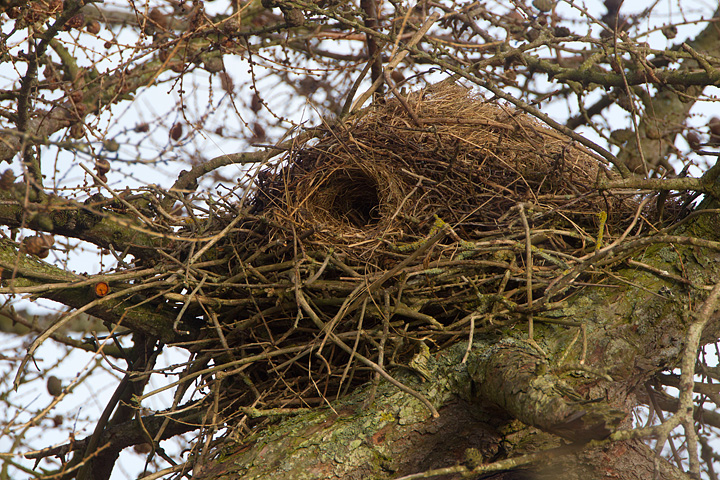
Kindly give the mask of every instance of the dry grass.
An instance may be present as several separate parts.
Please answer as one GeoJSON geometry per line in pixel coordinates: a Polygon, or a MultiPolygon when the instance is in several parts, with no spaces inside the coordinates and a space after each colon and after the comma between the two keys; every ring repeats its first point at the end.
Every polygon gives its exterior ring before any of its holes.
{"type": "Polygon", "coordinates": [[[378,247],[399,247],[401,243],[420,239],[428,234],[437,217],[450,225],[460,238],[470,241],[493,237],[509,238],[518,224],[517,206],[527,203],[534,229],[568,229],[568,235],[556,234],[553,240],[567,253],[575,248],[591,248],[598,233],[598,213],[608,214],[607,235],[615,235],[627,225],[637,206],[635,202],[599,195],[593,188],[598,174],[607,174],[594,158],[567,138],[541,125],[521,112],[476,98],[457,84],[410,94],[408,104],[423,126],[417,126],[399,101],[392,101],[328,132],[317,142],[298,146],[290,156],[290,166],[264,177],[257,200],[278,223],[295,225],[301,230],[313,228],[315,241],[335,246],[359,258],[371,259],[378,247]]]}

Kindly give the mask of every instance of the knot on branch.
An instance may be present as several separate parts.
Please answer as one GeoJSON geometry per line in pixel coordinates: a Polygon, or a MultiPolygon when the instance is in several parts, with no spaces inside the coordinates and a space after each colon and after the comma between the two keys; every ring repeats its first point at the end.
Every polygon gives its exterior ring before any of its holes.
{"type": "Polygon", "coordinates": [[[618,427],[627,414],[621,410],[614,408],[604,403],[585,398],[556,375],[549,371],[548,362],[528,343],[509,339],[501,342],[491,351],[471,356],[469,371],[480,395],[498,406],[511,417],[519,420],[524,423],[573,441],[588,441],[606,438],[618,427]]]}

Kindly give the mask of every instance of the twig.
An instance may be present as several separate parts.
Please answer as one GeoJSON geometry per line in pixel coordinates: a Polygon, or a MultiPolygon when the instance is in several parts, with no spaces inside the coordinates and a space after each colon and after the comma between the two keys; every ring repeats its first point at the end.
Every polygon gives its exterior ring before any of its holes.
{"type": "Polygon", "coordinates": [[[635,226],[645,205],[650,201],[650,196],[642,201],[636,210],[632,223],[625,230],[622,235],[611,244],[588,255],[579,263],[568,272],[552,281],[546,290],[542,302],[547,302],[554,296],[562,292],[576,278],[591,265],[599,266],[598,261],[614,252],[615,254],[637,248],[637,244],[642,242],[653,243],[649,238],[660,244],[662,236],[653,236],[633,241],[623,242],[635,226]]]}
{"type": "Polygon", "coordinates": [[[679,283],[692,286],[696,286],[689,280],[680,276],[659,268],[631,259],[627,259],[626,262],[628,265],[644,269],[659,276],[664,277],[679,283]]]}
{"type": "Polygon", "coordinates": [[[285,417],[308,413],[314,410],[311,408],[282,408],[260,409],[253,407],[247,407],[241,406],[237,409],[251,418],[270,417],[279,417],[277,416],[285,417]]]}
{"type": "Polygon", "coordinates": [[[346,118],[350,111],[354,97],[368,71],[374,63],[376,58],[380,55],[381,50],[379,48],[373,57],[368,61],[363,69],[358,76],[349,90],[341,111],[339,115],[339,119],[342,120],[346,118]]]}
{"type": "Polygon", "coordinates": [[[534,331],[534,327],[532,310],[533,302],[532,274],[533,268],[532,245],[532,239],[529,224],[525,213],[523,204],[519,204],[518,209],[525,233],[526,247],[525,253],[526,255],[526,284],[527,306],[529,311],[528,318],[528,338],[533,341],[534,331]]]}
{"type": "MultiPolygon", "coordinates": [[[[371,80],[374,84],[378,80],[382,80],[382,60],[378,54],[381,49],[378,46],[374,33],[366,32],[367,56],[371,65],[371,80]]],[[[370,30],[377,31],[379,26],[376,0],[360,0],[360,8],[365,12],[364,25],[370,30]]]]}
{"type": "Polygon", "coordinates": [[[361,284],[346,300],[333,318],[325,327],[328,333],[332,331],[337,323],[349,312],[353,311],[370,295],[382,286],[388,280],[394,276],[416,260],[419,256],[423,254],[447,235],[447,227],[445,226],[427,240],[416,250],[393,268],[387,271],[370,285],[364,288],[361,284]]]}
{"type": "MultiPolygon", "coordinates": [[[[665,418],[662,410],[657,403],[655,392],[652,388],[648,381],[644,386],[652,407],[661,422],[665,422],[665,418]]],[[[672,453],[673,459],[680,470],[683,470],[682,462],[679,456],[673,440],[670,437],[669,442],[672,453]]],[[[656,453],[658,450],[656,446],[656,453]]],[[[658,441],[658,447],[660,444],[658,441]]],[[[648,422],[650,419],[648,417],[648,422]]]]}
{"type": "Polygon", "coordinates": [[[189,305],[191,301],[195,296],[196,293],[198,292],[205,282],[207,278],[206,274],[195,287],[191,293],[186,297],[186,300],[181,309],[177,315],[175,320],[173,324],[173,329],[176,333],[188,335],[191,332],[184,331],[182,332],[178,331],[177,327],[189,305]]]}
{"type": "Polygon", "coordinates": [[[296,289],[296,298],[299,305],[312,320],[318,328],[325,330],[334,344],[338,346],[347,353],[355,356],[356,358],[379,374],[388,381],[402,391],[413,396],[423,403],[431,413],[434,418],[438,418],[439,414],[431,402],[420,393],[398,381],[376,363],[352,349],[328,328],[326,324],[321,320],[308,303],[301,289],[296,289]]]}
{"type": "Polygon", "coordinates": [[[157,281],[139,285],[136,285],[94,300],[79,308],[69,313],[55,322],[33,341],[29,348],[27,353],[21,362],[13,382],[13,388],[17,389],[23,370],[32,357],[34,353],[46,339],[50,338],[54,333],[71,320],[81,314],[99,305],[112,299],[127,295],[131,293],[153,288],[160,285],[164,285],[165,281],[157,281]]]}
{"type": "Polygon", "coordinates": [[[146,399],[163,391],[168,390],[186,382],[189,380],[208,375],[214,374],[221,378],[232,376],[245,370],[245,365],[251,364],[260,360],[264,360],[293,353],[307,349],[306,345],[297,346],[284,348],[273,351],[264,352],[260,354],[248,356],[235,360],[199,370],[190,373],[181,379],[162,386],[152,391],[136,397],[137,402],[141,402],[146,399]],[[225,370],[231,367],[236,367],[236,370],[225,370]]]}
{"type": "Polygon", "coordinates": [[[225,237],[244,217],[242,215],[238,215],[221,231],[217,234],[210,238],[207,242],[187,263],[187,265],[191,265],[195,263],[201,256],[221,239],[225,237]]]}
{"type": "MultiPolygon", "coordinates": [[[[262,151],[258,152],[244,152],[228,154],[224,154],[194,166],[192,169],[181,174],[170,189],[170,192],[180,192],[188,189],[197,179],[206,174],[221,167],[234,164],[240,164],[244,165],[249,164],[261,163],[282,152],[284,150],[275,150],[271,156],[269,152],[262,151]]],[[[174,199],[171,197],[166,197],[162,202],[163,208],[168,209],[170,208],[174,199]]]]}
{"type": "Polygon", "coordinates": [[[403,107],[418,127],[423,128],[425,123],[420,119],[407,102],[404,96],[399,93],[396,87],[393,83],[387,71],[384,71],[384,76],[386,84],[388,85],[395,96],[400,102],[403,107]]]}
{"type": "Polygon", "coordinates": [[[468,340],[468,344],[464,355],[462,359],[461,364],[465,364],[470,353],[472,348],[474,332],[475,328],[475,315],[470,315],[470,331],[468,340]]]}
{"type": "Polygon", "coordinates": [[[359,317],[357,329],[353,346],[353,350],[341,376],[338,386],[336,399],[340,397],[340,393],[342,389],[342,385],[344,381],[347,376],[350,369],[354,364],[353,360],[358,347],[361,336],[362,328],[366,310],[367,304],[368,299],[366,298],[362,305],[359,317]]]}
{"type": "Polygon", "coordinates": [[[107,183],[98,177],[98,176],[82,163],[79,163],[80,167],[87,173],[92,177],[95,182],[105,188],[116,200],[120,202],[124,205],[142,220],[145,224],[154,228],[160,226],[157,222],[153,222],[145,216],[131,204],[121,197],[115,193],[113,189],[109,187],[107,183]]]}
{"type": "MultiPolygon", "coordinates": [[[[406,45],[406,48],[399,52],[393,57],[385,68],[387,71],[392,72],[409,53],[410,49],[418,43],[437,20],[441,18],[440,14],[436,12],[431,15],[414,35],[406,45]]],[[[373,82],[371,87],[360,96],[351,109],[353,111],[362,106],[380,86],[383,80],[382,75],[373,82]]]]}
{"type": "Polygon", "coordinates": [[[430,470],[424,472],[412,474],[397,478],[396,480],[415,480],[424,479],[442,476],[445,477],[454,477],[458,474],[464,477],[476,476],[485,473],[501,471],[511,471],[516,470],[520,467],[540,462],[545,462],[551,459],[576,453],[585,448],[585,444],[577,443],[561,447],[501,460],[494,462],[477,466],[473,468],[469,468],[464,465],[460,465],[430,470]]]}
{"type": "MultiPolygon", "coordinates": [[[[385,347],[389,333],[389,323],[390,317],[394,314],[390,310],[390,298],[389,294],[386,290],[384,293],[385,307],[380,313],[382,320],[382,324],[383,328],[379,343],[377,347],[378,354],[377,355],[378,360],[377,363],[379,367],[384,369],[385,363],[385,347]]],[[[378,385],[380,380],[380,373],[375,373],[369,395],[365,401],[364,404],[368,406],[374,403],[378,385]]]]}
{"type": "Polygon", "coordinates": [[[690,326],[685,341],[685,347],[681,359],[681,379],[678,398],[679,402],[678,413],[671,421],[677,418],[683,422],[687,441],[688,460],[691,474],[699,478],[700,474],[700,465],[697,447],[697,435],[695,428],[693,414],[693,391],[695,367],[703,330],[720,306],[720,281],[714,287],[699,310],[694,316],[695,320],[690,326]]]}
{"type": "Polygon", "coordinates": [[[620,189],[635,189],[659,191],[669,191],[673,190],[680,191],[684,191],[688,190],[706,193],[708,190],[702,179],[690,177],[670,178],[652,178],[648,179],[635,176],[627,178],[610,180],[603,177],[600,178],[597,184],[597,188],[601,190],[620,189]]]}

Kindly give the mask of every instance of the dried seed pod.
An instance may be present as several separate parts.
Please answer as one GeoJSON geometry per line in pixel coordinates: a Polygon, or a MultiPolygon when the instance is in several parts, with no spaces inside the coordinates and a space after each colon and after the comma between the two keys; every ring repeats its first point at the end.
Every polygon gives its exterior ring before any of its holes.
{"type": "Polygon", "coordinates": [[[136,453],[141,454],[147,454],[151,452],[152,450],[152,445],[149,443],[139,443],[141,444],[136,444],[133,448],[136,453]]]}
{"type": "Polygon", "coordinates": [[[97,177],[97,179],[94,179],[94,184],[97,185],[102,185],[98,180],[98,179],[102,182],[107,183],[107,178],[105,174],[98,174],[97,177]]]}
{"type": "Polygon", "coordinates": [[[157,8],[153,8],[149,13],[147,18],[149,23],[154,27],[162,29],[166,29],[168,25],[168,16],[161,11],[157,8]]]}
{"type": "Polygon", "coordinates": [[[507,23],[511,23],[517,25],[518,25],[522,24],[525,20],[521,13],[516,10],[511,10],[513,11],[509,11],[505,16],[505,20],[506,18],[509,22],[507,23]]]}
{"type": "Polygon", "coordinates": [[[606,8],[609,12],[617,12],[622,5],[623,4],[623,0],[604,0],[604,4],[606,8]]]}
{"type": "Polygon", "coordinates": [[[236,17],[231,17],[224,21],[222,25],[222,29],[225,34],[231,35],[234,33],[238,32],[241,27],[241,24],[236,17]]]}
{"type": "Polygon", "coordinates": [[[690,147],[693,151],[696,151],[700,149],[701,145],[700,137],[697,133],[693,131],[689,131],[686,135],[686,139],[690,147]]]}
{"type": "Polygon", "coordinates": [[[226,92],[231,93],[234,89],[234,83],[232,77],[226,72],[224,71],[219,74],[219,76],[221,83],[221,88],[226,92]]]}
{"type": "Polygon", "coordinates": [[[304,25],[306,19],[304,13],[299,9],[294,8],[288,9],[281,9],[283,14],[286,22],[289,27],[298,27],[304,25]]]}
{"type": "Polygon", "coordinates": [[[224,63],[221,55],[207,54],[203,59],[203,66],[206,71],[210,73],[217,73],[221,72],[224,68],[224,63]]]}
{"type": "Polygon", "coordinates": [[[106,159],[102,158],[97,158],[95,164],[95,169],[98,175],[103,175],[109,172],[111,168],[110,162],[106,159]]]}
{"type": "Polygon", "coordinates": [[[97,34],[101,31],[101,27],[100,23],[96,20],[91,20],[86,26],[86,31],[89,33],[93,34],[97,34]]]}
{"type": "Polygon", "coordinates": [[[79,29],[85,26],[85,17],[83,13],[79,13],[67,20],[67,21],[63,26],[63,30],[79,29]]]}
{"type": "Polygon", "coordinates": [[[24,238],[21,244],[20,250],[25,253],[36,256],[39,258],[46,258],[49,254],[50,248],[54,242],[54,237],[51,235],[36,235],[24,238]]]}
{"type": "MultiPolygon", "coordinates": [[[[194,191],[197,189],[198,185],[196,179],[194,179],[185,187],[187,191],[194,191]]],[[[178,176],[179,178],[183,177],[189,173],[187,170],[181,170],[178,176]]]]}
{"type": "Polygon", "coordinates": [[[552,11],[555,6],[555,2],[552,0],[533,0],[532,4],[540,11],[546,13],[552,11]]]}
{"type": "Polygon", "coordinates": [[[183,125],[180,123],[175,123],[171,128],[169,132],[171,139],[175,141],[179,141],[181,138],[183,134],[183,125]]]}
{"type": "Polygon", "coordinates": [[[255,123],[252,125],[253,135],[250,140],[251,142],[255,142],[264,140],[266,137],[266,133],[263,127],[258,123],[255,123]]]}
{"type": "Polygon", "coordinates": [[[71,138],[78,139],[83,138],[84,134],[84,132],[83,125],[80,123],[76,123],[71,126],[69,130],[69,134],[71,138]]]}
{"type": "Polygon", "coordinates": [[[720,145],[720,118],[716,117],[712,117],[709,121],[708,124],[710,135],[710,139],[709,143],[716,145],[720,145]]]}
{"type": "Polygon", "coordinates": [[[47,64],[43,71],[43,76],[49,87],[53,88],[57,88],[59,85],[59,79],[55,67],[51,64],[47,64]]]}
{"type": "Polygon", "coordinates": [[[663,27],[662,27],[661,31],[665,37],[669,40],[670,40],[674,39],[677,35],[678,31],[677,26],[673,25],[668,25],[663,27]]]}
{"type": "Polygon", "coordinates": [[[118,151],[120,147],[119,143],[115,140],[113,139],[109,139],[111,140],[106,140],[103,142],[103,146],[107,151],[112,152],[116,152],[118,151]]]}
{"type": "Polygon", "coordinates": [[[47,378],[46,386],[48,393],[54,397],[59,396],[63,392],[63,388],[61,380],[55,376],[52,375],[47,378]]]}
{"type": "Polygon", "coordinates": [[[623,92],[618,94],[616,104],[628,112],[633,112],[634,108],[633,103],[629,96],[623,92]]]}
{"type": "Polygon", "coordinates": [[[634,134],[633,130],[629,129],[616,129],[611,132],[610,137],[613,140],[621,144],[625,143],[634,138],[634,134]]]}
{"type": "Polygon", "coordinates": [[[397,84],[398,84],[405,80],[405,78],[403,74],[400,70],[393,70],[390,75],[393,81],[397,84]]]}
{"type": "Polygon", "coordinates": [[[160,49],[157,53],[157,57],[159,61],[164,62],[170,57],[170,51],[167,49],[160,49]]]}
{"type": "Polygon", "coordinates": [[[255,113],[256,113],[261,110],[262,106],[262,101],[257,92],[255,92],[252,97],[251,100],[250,105],[250,109],[255,113]]]}
{"type": "Polygon", "coordinates": [[[7,190],[11,188],[15,181],[16,177],[14,173],[11,169],[6,169],[0,177],[0,190],[7,190]]]}
{"type": "Polygon", "coordinates": [[[134,129],[134,131],[140,133],[144,133],[149,131],[149,124],[147,123],[141,123],[137,125],[136,125],[134,129]]]}
{"type": "Polygon", "coordinates": [[[316,79],[309,75],[301,79],[298,85],[298,92],[303,95],[308,96],[313,94],[317,91],[320,86],[320,82],[316,79]]]}
{"type": "Polygon", "coordinates": [[[540,30],[539,30],[535,28],[531,28],[525,33],[525,37],[530,41],[534,41],[539,37],[541,33],[540,30]]]}

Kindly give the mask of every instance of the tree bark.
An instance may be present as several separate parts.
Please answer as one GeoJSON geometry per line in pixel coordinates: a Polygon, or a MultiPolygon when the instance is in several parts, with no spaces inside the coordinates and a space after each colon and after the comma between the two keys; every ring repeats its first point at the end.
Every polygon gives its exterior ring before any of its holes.
{"type": "MultiPolygon", "coordinates": [[[[644,479],[684,479],[688,477],[661,458],[658,477],[654,477],[655,454],[645,445],[635,440],[589,447],[583,442],[571,442],[513,419],[499,406],[494,404],[480,392],[481,388],[461,361],[466,344],[459,344],[448,350],[427,358],[426,367],[432,378],[425,380],[415,373],[405,373],[397,377],[431,400],[441,414],[435,419],[418,399],[387,384],[381,385],[372,403],[368,406],[369,388],[362,389],[329,408],[288,418],[238,442],[225,439],[214,460],[196,468],[193,477],[197,479],[263,479],[300,478],[391,479],[435,469],[447,469],[428,478],[459,479],[472,472],[475,478],[536,478],[599,479],[603,478],[644,479]]],[[[493,343],[489,341],[476,343],[468,365],[481,360],[493,343]]]]}

